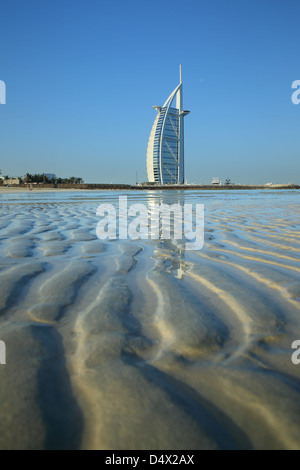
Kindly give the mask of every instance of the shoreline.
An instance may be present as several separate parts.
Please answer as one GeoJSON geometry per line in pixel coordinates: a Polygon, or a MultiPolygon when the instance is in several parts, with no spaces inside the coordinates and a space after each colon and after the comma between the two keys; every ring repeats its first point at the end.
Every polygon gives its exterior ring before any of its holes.
{"type": "Polygon", "coordinates": [[[115,191],[113,190],[139,191],[180,190],[189,190],[216,191],[223,190],[224,191],[233,190],[272,190],[277,189],[284,190],[293,189],[291,190],[300,189],[300,185],[292,184],[277,184],[265,186],[266,185],[200,185],[144,185],[110,184],[93,184],[84,183],[80,184],[36,184],[31,187],[27,184],[15,185],[11,185],[8,187],[0,187],[0,194],[18,192],[16,193],[33,192],[50,192],[54,191],[59,192],[82,191],[115,191]]]}

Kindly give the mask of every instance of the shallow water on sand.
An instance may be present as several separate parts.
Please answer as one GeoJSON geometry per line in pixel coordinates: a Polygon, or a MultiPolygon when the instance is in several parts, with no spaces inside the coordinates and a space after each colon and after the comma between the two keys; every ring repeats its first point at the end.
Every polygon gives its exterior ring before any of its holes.
{"type": "Polygon", "coordinates": [[[0,449],[7,449],[219,449],[300,449],[300,366],[292,363],[292,342],[300,338],[300,191],[124,191],[32,192],[17,194],[8,192],[0,195],[0,339],[6,343],[6,365],[0,365],[0,449]],[[95,228],[100,218],[95,213],[99,204],[108,203],[118,208],[119,196],[127,196],[128,204],[143,203],[149,207],[156,203],[205,204],[204,245],[201,250],[187,251],[179,240],[98,240],[95,228]]]}

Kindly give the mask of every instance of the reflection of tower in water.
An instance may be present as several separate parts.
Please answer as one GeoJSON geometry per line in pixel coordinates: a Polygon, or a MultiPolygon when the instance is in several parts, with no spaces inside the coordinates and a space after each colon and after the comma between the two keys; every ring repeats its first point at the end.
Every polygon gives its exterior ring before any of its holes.
{"type": "Polygon", "coordinates": [[[158,248],[153,252],[161,259],[163,258],[166,265],[166,271],[172,273],[174,277],[181,279],[186,271],[185,254],[185,244],[183,232],[183,215],[184,193],[180,191],[176,191],[176,196],[171,194],[165,195],[157,193],[154,194],[149,192],[147,196],[148,210],[148,218],[149,238],[156,242],[158,248]],[[170,208],[173,206],[175,210],[170,212],[170,230],[167,234],[170,236],[166,238],[166,232],[163,225],[167,223],[159,209],[165,204],[170,208]],[[180,227],[180,238],[176,238],[179,234],[180,227]],[[178,210],[175,209],[178,205],[178,210]]]}

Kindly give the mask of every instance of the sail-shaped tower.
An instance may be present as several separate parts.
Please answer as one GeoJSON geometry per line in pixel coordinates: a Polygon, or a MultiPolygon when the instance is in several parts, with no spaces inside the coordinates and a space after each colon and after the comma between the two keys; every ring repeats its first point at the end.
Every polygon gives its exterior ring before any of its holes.
{"type": "Polygon", "coordinates": [[[165,102],[163,106],[153,106],[157,113],[149,138],[147,152],[147,167],[148,181],[160,184],[184,184],[184,124],[183,119],[190,111],[183,110],[183,92],[181,66],[180,67],[180,82],[165,102]],[[175,100],[175,106],[172,104],[175,100]]]}

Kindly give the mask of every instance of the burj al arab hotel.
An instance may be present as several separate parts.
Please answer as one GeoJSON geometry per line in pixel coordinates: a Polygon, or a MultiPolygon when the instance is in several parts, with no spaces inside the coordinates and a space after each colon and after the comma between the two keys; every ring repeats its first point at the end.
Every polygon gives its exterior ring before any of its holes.
{"type": "Polygon", "coordinates": [[[183,110],[183,91],[181,69],[180,65],[180,83],[168,97],[163,106],[153,106],[157,113],[149,138],[147,152],[147,167],[148,181],[160,184],[184,184],[184,123],[183,119],[190,111],[183,110]],[[176,98],[175,106],[172,104],[176,98]]]}

